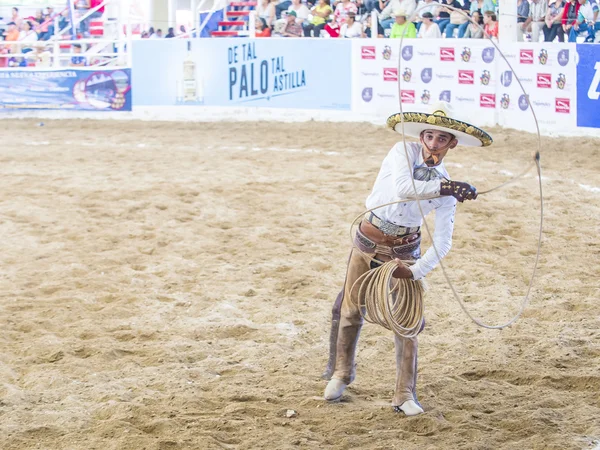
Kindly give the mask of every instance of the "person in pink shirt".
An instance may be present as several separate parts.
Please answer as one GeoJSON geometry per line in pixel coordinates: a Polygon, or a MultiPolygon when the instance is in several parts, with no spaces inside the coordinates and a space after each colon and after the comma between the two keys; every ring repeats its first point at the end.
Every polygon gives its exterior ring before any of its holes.
{"type": "Polygon", "coordinates": [[[498,39],[498,24],[496,14],[491,11],[486,11],[484,14],[484,31],[486,36],[493,38],[498,39]]]}
{"type": "Polygon", "coordinates": [[[336,7],[334,13],[334,17],[333,21],[329,24],[325,26],[325,29],[331,37],[339,37],[341,26],[345,23],[349,13],[351,12],[356,15],[358,11],[356,4],[348,0],[342,0],[336,7]]]}

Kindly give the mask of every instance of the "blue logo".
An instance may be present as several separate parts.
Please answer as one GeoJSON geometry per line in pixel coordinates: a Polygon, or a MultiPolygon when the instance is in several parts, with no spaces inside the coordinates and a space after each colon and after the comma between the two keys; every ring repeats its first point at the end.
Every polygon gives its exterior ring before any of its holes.
{"type": "Polygon", "coordinates": [[[422,82],[427,84],[427,83],[431,82],[432,78],[432,68],[424,68],[421,73],[421,78],[422,82]]]}
{"type": "Polygon", "coordinates": [[[487,47],[489,48],[484,48],[482,52],[482,58],[485,63],[489,63],[493,62],[495,55],[495,48],[491,47],[487,47]]]}
{"type": "Polygon", "coordinates": [[[431,97],[430,92],[429,90],[424,90],[422,96],[421,95],[421,100],[423,104],[428,104],[430,100],[431,97]]]}
{"type": "Polygon", "coordinates": [[[441,101],[450,103],[451,101],[451,91],[449,90],[445,90],[440,93],[439,100],[441,101]]]}
{"type": "Polygon", "coordinates": [[[597,111],[600,111],[600,46],[596,45],[582,44],[577,44],[576,49],[579,59],[577,66],[577,127],[585,127],[600,128],[600,116],[597,111]]]}
{"type": "Polygon", "coordinates": [[[558,63],[562,66],[566,66],[569,62],[569,51],[568,49],[564,49],[559,51],[557,57],[558,63]]]}
{"type": "Polygon", "coordinates": [[[506,71],[502,73],[500,79],[503,86],[508,87],[511,85],[512,81],[512,71],[506,71]]]}
{"type": "Polygon", "coordinates": [[[526,111],[529,107],[529,103],[526,94],[525,96],[524,94],[520,96],[518,102],[519,107],[522,111],[526,111]]]}
{"type": "Polygon", "coordinates": [[[412,59],[413,55],[413,46],[412,46],[408,45],[410,46],[405,46],[402,50],[402,56],[403,60],[408,61],[412,59]]]}
{"type": "Polygon", "coordinates": [[[364,88],[362,92],[362,97],[363,101],[368,102],[369,102],[372,100],[373,96],[373,88],[367,87],[368,88],[364,88]]]}

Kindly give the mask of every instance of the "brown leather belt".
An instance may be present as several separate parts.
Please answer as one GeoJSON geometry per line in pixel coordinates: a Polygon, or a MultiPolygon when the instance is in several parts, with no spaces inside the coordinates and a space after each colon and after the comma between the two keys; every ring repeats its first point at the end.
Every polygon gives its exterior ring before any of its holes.
{"type": "Polygon", "coordinates": [[[409,233],[402,236],[390,236],[385,234],[371,223],[364,219],[361,223],[359,228],[364,236],[376,243],[391,246],[396,246],[410,243],[416,240],[420,237],[420,233],[418,232],[409,233]]]}

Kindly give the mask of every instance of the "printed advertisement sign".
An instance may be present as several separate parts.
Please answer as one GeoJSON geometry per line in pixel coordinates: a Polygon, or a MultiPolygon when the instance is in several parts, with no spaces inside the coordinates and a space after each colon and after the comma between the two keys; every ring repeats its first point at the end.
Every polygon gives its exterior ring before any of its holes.
{"type": "Polygon", "coordinates": [[[557,128],[566,129],[576,126],[575,108],[577,87],[576,82],[576,44],[562,43],[515,43],[502,45],[502,49],[511,67],[501,58],[497,61],[500,78],[496,88],[496,95],[499,101],[498,124],[512,128],[535,131],[535,122],[531,109],[532,105],[541,130],[555,132],[557,128]],[[518,82],[523,85],[526,95],[518,82]]]}
{"type": "MultiPolygon", "coordinates": [[[[351,82],[351,44],[343,40],[320,41],[317,47],[313,40],[291,39],[234,39],[173,40],[142,40],[134,42],[134,80],[136,87],[134,100],[136,105],[161,106],[174,105],[234,106],[350,110],[351,82]]],[[[370,53],[366,49],[364,57],[368,58],[370,53]]]]}
{"type": "Polygon", "coordinates": [[[587,127],[600,128],[600,45],[580,44],[576,46],[579,56],[579,60],[577,68],[577,126],[582,127],[587,127]]]}
{"type": "Polygon", "coordinates": [[[379,117],[383,117],[399,112],[399,98],[406,110],[427,112],[438,101],[450,102],[454,107],[454,111],[464,120],[476,122],[482,126],[495,124],[497,103],[496,93],[497,75],[495,69],[497,56],[495,49],[486,42],[469,41],[467,46],[464,40],[452,39],[443,40],[405,40],[401,49],[397,40],[353,41],[354,78],[353,83],[353,109],[358,112],[379,117]]]}
{"type": "Polygon", "coordinates": [[[132,107],[131,91],[131,69],[103,70],[91,70],[46,70],[42,71],[20,70],[14,70],[0,71],[0,110],[5,111],[33,109],[40,110],[58,109],[71,110],[116,111],[131,111],[132,107]]]}

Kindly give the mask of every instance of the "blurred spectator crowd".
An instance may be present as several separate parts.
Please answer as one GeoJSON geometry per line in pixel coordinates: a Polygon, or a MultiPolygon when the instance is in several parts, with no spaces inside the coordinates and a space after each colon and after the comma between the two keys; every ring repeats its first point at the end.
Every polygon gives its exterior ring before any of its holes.
{"type": "MultiPolygon", "coordinates": [[[[461,38],[480,39],[485,37],[498,38],[499,30],[498,17],[499,5],[497,0],[410,0],[258,0],[256,11],[256,37],[278,36],[291,37],[358,38],[371,37],[372,16],[373,12],[377,15],[377,37],[434,39],[441,38],[461,38]]],[[[517,21],[518,39],[536,42],[540,40],[551,42],[555,40],[575,42],[582,35],[586,42],[593,42],[600,27],[598,21],[598,6],[595,0],[518,0],[517,10],[513,15],[517,21]]]]}

